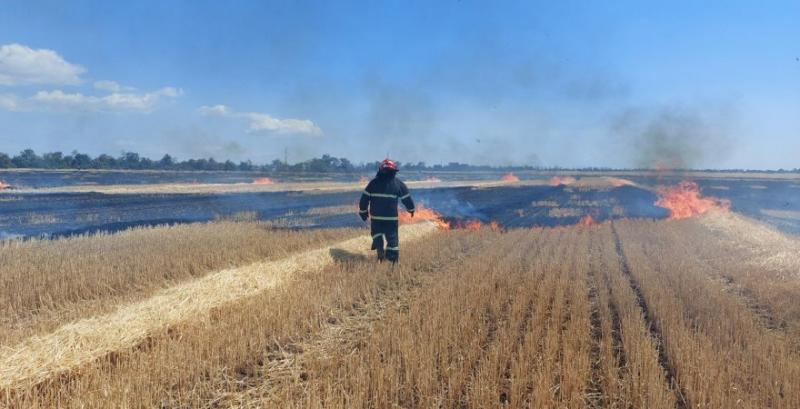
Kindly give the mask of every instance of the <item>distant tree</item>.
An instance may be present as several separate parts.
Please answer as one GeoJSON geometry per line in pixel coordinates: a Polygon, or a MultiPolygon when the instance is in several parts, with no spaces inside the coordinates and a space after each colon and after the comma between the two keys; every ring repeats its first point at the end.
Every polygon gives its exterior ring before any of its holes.
{"type": "Polygon", "coordinates": [[[140,157],[138,153],[132,152],[124,152],[119,159],[118,163],[122,168],[127,169],[139,169],[140,165],[140,157]]]}
{"type": "Polygon", "coordinates": [[[64,155],[60,152],[50,152],[42,155],[42,160],[44,168],[56,169],[61,168],[65,168],[69,167],[69,163],[64,161],[64,155]]]}
{"type": "Polygon", "coordinates": [[[353,165],[348,159],[344,158],[340,158],[339,161],[339,169],[343,171],[350,172],[354,171],[354,167],[353,165]]]}
{"type": "Polygon", "coordinates": [[[6,169],[15,167],[14,163],[13,163],[11,158],[6,154],[4,153],[0,153],[0,168],[6,169]]]}
{"type": "Polygon", "coordinates": [[[278,171],[282,171],[287,170],[288,166],[288,164],[287,164],[282,161],[278,159],[276,159],[272,161],[271,166],[271,170],[278,171]]]}
{"type": "Polygon", "coordinates": [[[250,171],[254,170],[254,166],[251,161],[247,160],[249,161],[244,161],[240,162],[238,166],[238,170],[243,171],[250,171]]]}
{"type": "Polygon", "coordinates": [[[117,160],[113,157],[106,154],[102,154],[93,160],[93,168],[100,169],[111,169],[115,167],[117,160]]]}
{"type": "Polygon", "coordinates": [[[71,168],[80,169],[88,169],[94,167],[92,159],[89,155],[77,152],[78,151],[73,151],[72,155],[72,159],[70,165],[71,168]]]}
{"type": "Polygon", "coordinates": [[[169,154],[165,154],[159,161],[158,164],[159,168],[164,169],[172,169],[175,165],[175,160],[169,154]]]}
{"type": "Polygon", "coordinates": [[[40,168],[42,165],[42,161],[40,157],[31,149],[25,149],[18,155],[13,158],[12,161],[17,168],[40,168]]]}

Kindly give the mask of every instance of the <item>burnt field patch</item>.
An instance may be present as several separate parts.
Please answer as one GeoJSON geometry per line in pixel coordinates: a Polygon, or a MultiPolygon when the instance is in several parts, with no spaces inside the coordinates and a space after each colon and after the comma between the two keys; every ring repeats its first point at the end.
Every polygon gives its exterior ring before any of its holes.
{"type": "MultiPolygon", "coordinates": [[[[117,231],[136,226],[189,223],[220,219],[268,220],[287,228],[355,227],[363,225],[354,213],[359,191],[290,191],[222,193],[158,193],[136,194],[68,193],[27,193],[10,191],[3,194],[0,201],[0,239],[9,237],[64,236],[102,231],[117,231]],[[346,211],[350,205],[354,212],[346,211]]],[[[681,179],[653,178],[636,178],[636,185],[611,186],[526,184],[512,184],[482,187],[442,187],[414,189],[415,201],[440,214],[445,221],[453,225],[460,225],[472,221],[487,223],[495,222],[504,228],[571,225],[585,220],[588,215],[595,222],[626,218],[666,218],[670,212],[654,204],[658,200],[657,187],[679,183],[681,179]]],[[[769,223],[787,232],[800,233],[800,218],[786,217],[800,210],[800,192],[791,181],[700,178],[695,180],[703,194],[729,201],[731,210],[769,223]]]]}
{"type": "MultiPolygon", "coordinates": [[[[199,222],[222,218],[236,218],[245,215],[249,219],[269,220],[291,228],[354,227],[363,225],[354,211],[360,192],[259,192],[253,193],[210,194],[121,194],[109,195],[97,193],[8,194],[5,201],[0,201],[0,231],[7,236],[61,236],[104,231],[117,231],[136,226],[199,222]],[[352,205],[353,213],[340,211],[352,205]]],[[[616,188],[594,189],[565,186],[502,186],[487,188],[454,188],[418,189],[413,193],[417,202],[442,214],[447,221],[458,223],[471,220],[487,223],[494,221],[505,227],[557,226],[574,224],[587,214],[597,221],[626,217],[641,218],[664,218],[666,210],[653,205],[657,197],[650,191],[630,186],[616,188]]]]}

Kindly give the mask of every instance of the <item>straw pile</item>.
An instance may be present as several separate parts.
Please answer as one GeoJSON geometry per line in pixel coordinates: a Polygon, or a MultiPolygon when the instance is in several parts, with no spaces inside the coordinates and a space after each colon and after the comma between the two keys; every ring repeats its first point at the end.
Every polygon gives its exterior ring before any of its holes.
{"type": "MultiPolygon", "coordinates": [[[[362,254],[369,248],[369,237],[360,237],[319,249],[303,252],[281,260],[255,263],[247,266],[225,270],[163,290],[147,300],[123,307],[113,313],[70,323],[45,336],[33,337],[12,348],[0,349],[0,390],[35,385],[56,374],[71,370],[112,352],[136,346],[156,330],[171,326],[206,313],[219,306],[280,285],[298,271],[317,271],[334,262],[332,255],[334,251],[362,254]]],[[[405,242],[416,240],[437,230],[432,223],[402,226],[401,234],[405,242]]]]}

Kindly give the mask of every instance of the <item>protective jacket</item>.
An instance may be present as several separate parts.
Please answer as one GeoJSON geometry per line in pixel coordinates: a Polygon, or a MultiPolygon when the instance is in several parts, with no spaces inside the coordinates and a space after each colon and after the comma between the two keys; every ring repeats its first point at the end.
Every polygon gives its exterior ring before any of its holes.
{"type": "Polygon", "coordinates": [[[378,172],[376,178],[370,181],[361,196],[359,204],[359,211],[364,220],[369,213],[371,220],[372,249],[377,251],[379,261],[385,258],[393,263],[399,260],[399,235],[398,200],[402,201],[406,209],[411,213],[415,210],[413,201],[405,184],[394,177],[394,172],[378,172]]]}
{"type": "Polygon", "coordinates": [[[361,214],[369,213],[370,217],[375,221],[398,221],[398,200],[400,200],[408,211],[414,211],[414,202],[405,184],[393,175],[385,175],[379,174],[377,177],[369,182],[361,196],[359,204],[359,210],[361,214]]]}

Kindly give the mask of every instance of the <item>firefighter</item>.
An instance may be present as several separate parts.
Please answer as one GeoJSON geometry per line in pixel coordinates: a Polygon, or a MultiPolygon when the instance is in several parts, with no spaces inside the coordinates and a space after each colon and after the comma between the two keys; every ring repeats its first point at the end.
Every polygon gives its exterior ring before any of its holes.
{"type": "Polygon", "coordinates": [[[400,180],[395,177],[398,170],[397,164],[389,159],[385,159],[380,165],[375,178],[370,181],[361,196],[359,204],[359,214],[363,221],[371,218],[372,249],[376,250],[379,261],[387,260],[393,263],[397,262],[399,257],[398,216],[398,198],[413,218],[415,209],[414,204],[407,186],[400,180]]]}

